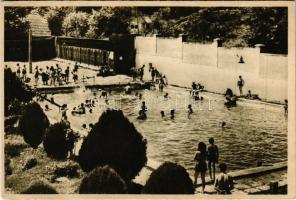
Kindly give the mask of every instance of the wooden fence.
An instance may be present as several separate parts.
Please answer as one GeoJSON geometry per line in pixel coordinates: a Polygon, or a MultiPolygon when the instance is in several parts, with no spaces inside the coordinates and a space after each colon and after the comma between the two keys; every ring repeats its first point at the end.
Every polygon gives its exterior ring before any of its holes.
{"type": "Polygon", "coordinates": [[[56,48],[56,53],[57,57],[64,59],[71,60],[81,63],[85,63],[93,65],[101,66],[106,65],[110,65],[112,61],[111,61],[110,57],[111,59],[113,52],[104,50],[91,48],[86,48],[74,46],[57,45],[56,48]]]}

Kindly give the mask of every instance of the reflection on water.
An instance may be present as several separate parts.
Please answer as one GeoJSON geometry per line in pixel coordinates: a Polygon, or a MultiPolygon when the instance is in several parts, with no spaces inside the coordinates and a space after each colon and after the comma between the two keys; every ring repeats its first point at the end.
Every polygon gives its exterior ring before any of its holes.
{"type": "MultiPolygon", "coordinates": [[[[114,92],[108,101],[109,105],[102,99],[99,98],[99,92],[96,92],[96,97],[98,101],[93,109],[93,113],[79,116],[72,116],[68,110],[68,117],[74,130],[80,131],[82,135],[86,135],[87,131],[81,131],[82,124],[95,123],[103,111],[108,107],[112,107],[121,108],[125,114],[135,125],[138,130],[148,140],[148,157],[161,162],[166,161],[176,162],[186,167],[189,172],[193,175],[194,163],[194,156],[198,142],[202,141],[208,143],[209,137],[214,137],[220,151],[220,162],[224,162],[228,164],[230,169],[241,169],[252,166],[256,166],[257,161],[261,161],[266,164],[287,160],[287,121],[284,116],[282,107],[244,102],[239,102],[237,107],[229,109],[224,107],[224,100],[222,96],[207,93],[202,94],[205,98],[203,102],[192,103],[188,91],[179,88],[169,87],[164,90],[169,93],[169,99],[165,99],[162,93],[155,91],[137,91],[143,94],[143,99],[141,100],[134,95],[122,95],[122,93],[114,92]],[[148,107],[147,120],[143,121],[136,119],[140,105],[144,99],[148,107]],[[194,111],[189,120],[186,108],[190,102],[194,111]],[[176,116],[174,120],[169,119],[169,111],[176,108],[176,116]],[[165,110],[166,118],[160,118],[160,110],[165,110]],[[222,129],[221,124],[222,120],[226,122],[226,127],[222,129]]],[[[84,90],[80,90],[74,93],[66,94],[57,94],[53,95],[56,102],[60,104],[67,103],[70,110],[81,103],[90,98],[94,98],[94,91],[84,90]]],[[[47,113],[51,119],[60,120],[61,114],[55,109],[47,113]]],[[[46,102],[42,102],[43,109],[46,102]]]]}

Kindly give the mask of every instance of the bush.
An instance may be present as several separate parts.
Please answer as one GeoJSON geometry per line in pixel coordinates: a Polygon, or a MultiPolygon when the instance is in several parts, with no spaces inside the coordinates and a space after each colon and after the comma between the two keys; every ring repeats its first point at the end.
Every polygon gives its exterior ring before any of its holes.
{"type": "Polygon", "coordinates": [[[5,163],[5,175],[7,176],[12,174],[11,160],[6,158],[5,161],[4,165],[5,163]]]}
{"type": "Polygon", "coordinates": [[[143,189],[142,193],[147,194],[194,194],[194,187],[192,181],[189,176],[189,175],[185,169],[181,166],[177,164],[168,162],[163,163],[159,168],[152,172],[146,184],[143,189]]]}
{"type": "Polygon", "coordinates": [[[19,126],[20,131],[23,135],[25,142],[29,144],[32,148],[36,149],[41,142],[42,142],[46,128],[48,128],[49,125],[49,121],[47,117],[44,113],[41,107],[40,107],[38,103],[34,102],[29,104],[28,104],[25,109],[24,113],[20,119],[19,126]]]}
{"type": "Polygon", "coordinates": [[[123,194],[127,193],[127,190],[126,185],[122,178],[111,168],[107,166],[103,166],[105,167],[97,167],[83,178],[79,187],[79,193],[82,194],[123,194]]]}
{"type": "Polygon", "coordinates": [[[141,194],[143,186],[140,184],[130,181],[128,184],[127,182],[128,194],[141,194]]]}
{"type": "Polygon", "coordinates": [[[9,142],[7,144],[6,142],[4,149],[5,155],[6,155],[12,158],[12,157],[16,157],[20,155],[20,152],[24,149],[28,147],[28,145],[23,143],[19,143],[9,142]]]}
{"type": "Polygon", "coordinates": [[[79,165],[76,163],[72,162],[68,162],[67,164],[63,163],[55,168],[54,173],[55,178],[60,177],[66,177],[71,178],[78,177],[79,175],[78,171],[79,169],[79,165]]]}
{"type": "Polygon", "coordinates": [[[36,158],[30,158],[28,159],[27,159],[26,163],[23,169],[23,171],[30,169],[36,166],[38,163],[36,158]]]}
{"type": "Polygon", "coordinates": [[[68,152],[69,151],[73,149],[74,145],[74,140],[68,140],[68,127],[65,123],[61,122],[59,122],[50,126],[46,131],[43,143],[44,149],[48,156],[57,159],[63,159],[67,158],[68,152]]]}
{"type": "Polygon", "coordinates": [[[122,111],[112,110],[108,110],[102,114],[98,122],[96,123],[83,142],[80,150],[78,160],[81,167],[84,171],[89,171],[93,169],[97,166],[101,166],[108,165],[114,169],[124,180],[130,180],[136,176],[147,161],[146,152],[146,142],[141,135],[136,129],[132,123],[124,116],[122,111]]]}
{"type": "Polygon", "coordinates": [[[47,182],[47,181],[40,180],[38,181],[33,181],[28,188],[21,192],[21,194],[58,194],[56,190],[48,183],[47,182]]]}

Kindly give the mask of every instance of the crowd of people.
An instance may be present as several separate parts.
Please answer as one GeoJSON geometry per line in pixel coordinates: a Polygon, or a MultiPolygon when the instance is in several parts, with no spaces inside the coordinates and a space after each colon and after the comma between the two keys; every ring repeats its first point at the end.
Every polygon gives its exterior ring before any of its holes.
{"type": "MultiPolygon", "coordinates": [[[[66,84],[70,82],[70,74],[72,74],[72,78],[75,83],[78,81],[78,69],[79,67],[76,62],[73,69],[70,73],[70,68],[68,65],[64,70],[57,64],[54,66],[46,66],[45,68],[41,68],[37,66],[34,69],[34,80],[35,86],[38,86],[40,79],[43,85],[48,85],[53,86],[66,84]]],[[[17,64],[17,68],[16,73],[17,77],[18,77],[25,82],[29,82],[31,81],[29,77],[28,78],[27,66],[25,65],[21,68],[18,62],[17,64]]]]}
{"type": "MultiPolygon", "coordinates": [[[[219,160],[219,152],[218,147],[215,143],[213,138],[210,138],[208,146],[203,142],[199,142],[197,150],[194,159],[196,161],[194,179],[194,184],[197,185],[197,180],[200,175],[201,179],[202,187],[202,192],[204,192],[206,183],[205,178],[206,173],[208,170],[210,179],[214,184],[214,186],[218,194],[231,194],[231,190],[233,189],[233,181],[231,176],[227,172],[227,165],[223,163],[218,164],[221,172],[217,177],[216,174],[216,166],[219,160]]],[[[40,76],[42,81],[43,85],[60,85],[69,83],[70,75],[70,69],[69,65],[64,71],[57,63],[55,67],[51,66],[52,67],[47,66],[43,69],[36,66],[34,72],[35,84],[37,86],[40,76]]],[[[81,115],[92,112],[98,101],[96,92],[94,93],[94,97],[86,100],[78,105],[73,107],[71,111],[71,115],[81,115]]],[[[151,77],[151,82],[158,86],[158,91],[163,92],[164,87],[168,85],[167,77],[160,72],[149,62],[149,70],[151,77]]],[[[198,101],[203,101],[204,97],[200,95],[204,90],[205,87],[200,83],[192,82],[190,93],[193,100],[198,101]]],[[[255,94],[252,94],[250,89],[245,96],[243,90],[245,83],[241,75],[238,77],[237,86],[241,97],[252,100],[256,99],[260,100],[259,96],[255,94]]],[[[227,107],[236,106],[236,102],[238,98],[230,88],[227,88],[224,95],[225,97],[225,104],[227,107]]],[[[19,78],[25,82],[28,81],[26,64],[21,68],[19,64],[17,64],[17,69],[16,73],[19,78]]],[[[147,113],[148,109],[145,101],[142,101],[137,119],[141,120],[145,120],[148,118],[147,113]]],[[[145,65],[137,69],[133,67],[132,71],[132,75],[134,79],[139,76],[140,80],[143,81],[145,65]]],[[[70,130],[70,123],[67,114],[68,109],[66,103],[61,107],[62,115],[61,121],[68,125],[70,130]]],[[[107,105],[108,103],[108,97],[111,93],[111,90],[100,90],[99,98],[104,98],[107,105]]],[[[71,72],[75,83],[78,79],[78,67],[77,62],[71,72]]],[[[132,95],[132,89],[130,84],[127,84],[124,90],[126,95],[132,95]]],[[[189,103],[187,107],[188,119],[194,112],[192,105],[189,103]]],[[[173,120],[176,114],[175,109],[171,109],[169,112],[169,118],[173,120]]],[[[284,110],[286,116],[288,113],[288,100],[284,100],[284,110]]],[[[78,138],[77,134],[69,133],[69,139],[73,140],[78,138]]],[[[143,95],[135,91],[135,96],[141,100],[143,99],[143,95]]],[[[160,110],[160,117],[163,118],[167,115],[164,110],[160,110]]],[[[169,93],[165,92],[163,96],[165,100],[169,98],[169,93]]],[[[44,110],[49,111],[50,109],[48,105],[46,105],[44,110]]],[[[87,130],[87,125],[83,123],[82,128],[87,130]]],[[[222,129],[227,124],[222,120],[222,129]]],[[[93,128],[93,124],[89,123],[89,129],[93,128]]]]}

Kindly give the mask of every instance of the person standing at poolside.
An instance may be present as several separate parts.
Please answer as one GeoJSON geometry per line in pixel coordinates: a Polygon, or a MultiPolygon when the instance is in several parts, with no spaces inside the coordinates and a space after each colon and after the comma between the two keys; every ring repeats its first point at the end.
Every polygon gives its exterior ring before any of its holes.
{"type": "Polygon", "coordinates": [[[286,117],[288,114],[288,101],[289,100],[285,99],[284,104],[284,113],[286,117]]]}
{"type": "Polygon", "coordinates": [[[217,145],[214,144],[214,138],[210,138],[209,140],[208,153],[208,165],[210,178],[212,181],[215,180],[215,164],[218,163],[219,155],[219,151],[217,145]],[[213,172],[212,174],[212,170],[213,168],[213,172]]]}
{"type": "Polygon", "coordinates": [[[26,65],[24,65],[22,71],[22,78],[25,83],[27,79],[26,75],[27,75],[26,65]]]}
{"type": "Polygon", "coordinates": [[[240,96],[244,95],[243,94],[243,87],[245,83],[241,75],[240,74],[239,79],[237,82],[237,85],[239,89],[240,93],[240,96]]]}
{"type": "Polygon", "coordinates": [[[139,70],[140,80],[143,81],[144,71],[145,65],[143,65],[139,70]]]}
{"type": "Polygon", "coordinates": [[[214,186],[216,191],[219,193],[217,194],[231,194],[231,190],[234,188],[233,183],[233,179],[231,175],[227,174],[226,169],[227,171],[227,165],[223,163],[222,162],[219,166],[221,172],[217,177],[215,180],[214,186]]]}
{"type": "Polygon", "coordinates": [[[202,142],[199,142],[197,152],[194,159],[196,161],[195,170],[194,179],[194,183],[195,187],[197,185],[197,181],[199,174],[201,175],[202,187],[202,193],[204,193],[205,185],[205,176],[207,169],[206,158],[207,160],[207,151],[206,144],[202,142]]]}
{"type": "Polygon", "coordinates": [[[22,77],[21,76],[21,70],[18,62],[17,65],[17,72],[16,73],[18,78],[22,77]]]}
{"type": "Polygon", "coordinates": [[[38,84],[39,77],[40,73],[39,75],[39,69],[37,65],[35,68],[35,76],[34,74],[35,82],[36,87],[38,84]]]}

